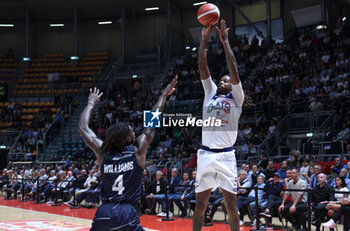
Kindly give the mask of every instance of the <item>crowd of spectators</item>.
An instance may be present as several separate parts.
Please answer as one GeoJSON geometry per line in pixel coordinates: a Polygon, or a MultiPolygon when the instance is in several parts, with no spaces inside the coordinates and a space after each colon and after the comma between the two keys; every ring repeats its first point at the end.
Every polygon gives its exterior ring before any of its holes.
{"type": "MultiPolygon", "coordinates": [[[[343,160],[337,156],[329,169],[324,165],[313,161],[312,156],[308,155],[302,156],[299,151],[293,151],[289,158],[279,163],[264,157],[257,163],[246,163],[242,165],[238,175],[238,186],[243,188],[238,190],[237,206],[240,213],[240,224],[244,225],[251,219],[250,226],[256,227],[255,216],[257,214],[266,221],[265,227],[273,226],[272,217],[281,214],[283,218],[287,219],[294,228],[306,230],[307,192],[294,192],[282,191],[282,189],[297,189],[304,190],[310,187],[312,208],[315,214],[312,224],[319,230],[321,223],[330,220],[325,225],[334,228],[334,224],[342,215],[349,216],[350,200],[347,194],[339,194],[334,192],[350,192],[350,161],[343,160]],[[258,211],[256,211],[255,192],[248,187],[256,187],[262,189],[258,191],[258,211]]],[[[39,200],[40,202],[55,203],[56,198],[70,206],[78,205],[91,208],[99,204],[100,188],[100,175],[96,160],[91,160],[87,163],[83,162],[73,163],[68,161],[63,164],[42,165],[28,169],[24,166],[14,166],[11,161],[6,168],[0,174],[0,188],[6,192],[5,198],[10,199],[12,195],[16,198],[24,196],[25,199],[39,200]]],[[[152,215],[166,216],[166,203],[169,203],[169,216],[175,216],[174,203],[178,208],[180,219],[188,216],[189,209],[194,209],[196,180],[196,165],[194,160],[194,166],[178,164],[176,160],[169,166],[159,165],[162,161],[157,162],[151,160],[144,171],[142,183],[142,193],[140,201],[140,212],[152,215]],[[158,202],[161,206],[157,214],[156,207],[158,202]],[[167,169],[172,169],[168,175],[167,169]]],[[[224,210],[222,192],[218,189],[211,194],[205,218],[206,223],[211,223],[220,205],[224,210]]],[[[350,227],[346,218],[344,222],[345,230],[350,227]]]]}
{"type": "MultiPolygon", "coordinates": [[[[257,108],[252,114],[248,107],[243,112],[240,121],[236,145],[239,150],[239,159],[246,159],[249,155],[257,156],[257,146],[265,139],[268,134],[272,133],[283,116],[290,113],[305,112],[316,112],[322,110],[335,110],[339,114],[336,126],[330,128],[324,136],[315,136],[313,140],[307,144],[305,152],[315,154],[314,146],[323,141],[330,141],[331,145],[327,152],[336,154],[350,151],[349,140],[350,136],[350,117],[345,99],[350,96],[348,91],[350,66],[349,59],[349,46],[350,42],[348,21],[339,20],[334,30],[326,29],[302,33],[294,32],[286,36],[283,42],[274,44],[269,49],[255,37],[249,42],[246,36],[231,43],[237,61],[240,75],[246,95],[250,97],[257,108]]],[[[128,95],[126,89],[122,87],[108,91],[98,110],[93,112],[90,122],[90,126],[100,138],[104,140],[105,132],[112,123],[123,121],[129,122],[134,128],[136,136],[142,132],[143,124],[143,110],[149,110],[156,101],[161,91],[162,86],[149,89],[144,89],[140,81],[135,80],[132,94],[128,95]]],[[[190,158],[195,153],[200,144],[200,128],[191,130],[171,128],[166,130],[166,134],[156,135],[148,154],[147,159],[160,159],[164,162],[171,161],[185,157],[190,158]]],[[[187,55],[175,60],[175,66],[169,70],[162,85],[166,85],[176,73],[179,79],[176,92],[169,99],[166,108],[170,108],[175,103],[182,100],[203,99],[203,91],[200,81],[197,65],[197,50],[189,49],[187,55]]],[[[212,40],[208,46],[208,63],[214,82],[223,75],[228,73],[226,66],[224,51],[221,45],[212,40]]],[[[82,151],[78,150],[77,155],[83,155],[82,151]]],[[[193,113],[201,113],[199,109],[193,113]]]]}
{"type": "MultiPolygon", "coordinates": [[[[7,108],[2,111],[0,117],[0,122],[4,122],[12,124],[11,128],[15,130],[22,130],[22,134],[19,138],[17,144],[13,148],[11,154],[11,160],[32,160],[38,151],[41,150],[44,144],[44,133],[49,129],[53,122],[57,121],[56,125],[59,129],[62,119],[62,115],[58,113],[53,118],[54,112],[48,107],[42,108],[35,113],[30,121],[26,121],[22,120],[22,108],[21,104],[15,103],[10,103],[7,108]],[[38,146],[39,150],[36,150],[38,146]]],[[[54,95],[54,107],[59,107],[65,113],[70,113],[72,101],[72,95],[54,95]]]]}

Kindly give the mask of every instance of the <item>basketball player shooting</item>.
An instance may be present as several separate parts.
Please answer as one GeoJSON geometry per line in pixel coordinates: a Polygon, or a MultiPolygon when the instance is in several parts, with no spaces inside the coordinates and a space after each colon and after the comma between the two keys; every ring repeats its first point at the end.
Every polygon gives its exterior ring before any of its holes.
{"type": "MultiPolygon", "coordinates": [[[[155,132],[155,128],[145,128],[142,134],[135,139],[135,134],[131,126],[126,123],[119,123],[111,125],[106,132],[106,138],[103,143],[89,127],[89,121],[92,110],[100,100],[103,93],[94,87],[94,90],[90,89],[90,94],[88,100],[88,104],[83,111],[80,118],[78,129],[86,144],[92,149],[96,156],[98,164],[100,168],[102,180],[101,196],[102,200],[102,205],[98,208],[93,221],[91,230],[94,231],[120,230],[127,231],[131,230],[135,231],[144,230],[140,224],[138,214],[135,205],[140,198],[143,169],[145,168],[146,152],[153,139],[155,132]]],[[[162,111],[165,105],[167,97],[175,91],[175,86],[177,83],[177,75],[168,86],[162,91],[161,95],[152,110],[157,110],[162,111]]]]}
{"type": "Polygon", "coordinates": [[[228,212],[230,231],[239,231],[239,218],[236,205],[237,199],[237,166],[235,154],[233,147],[237,137],[238,121],[241,114],[244,95],[237,69],[237,62],[228,41],[228,34],[229,28],[226,27],[226,22],[221,20],[220,30],[216,25],[211,23],[209,26],[202,29],[202,36],[198,53],[198,64],[201,81],[203,85],[205,96],[203,106],[203,119],[211,118],[220,119],[222,122],[220,127],[213,126],[208,128],[202,127],[202,147],[198,150],[197,171],[198,186],[196,189],[196,204],[193,222],[193,230],[197,231],[201,230],[204,220],[204,214],[207,206],[210,193],[218,187],[223,191],[224,202],[228,212]],[[207,63],[206,48],[210,33],[215,26],[220,37],[220,40],[225,50],[225,54],[229,75],[222,76],[217,87],[211,77],[207,63]]]}

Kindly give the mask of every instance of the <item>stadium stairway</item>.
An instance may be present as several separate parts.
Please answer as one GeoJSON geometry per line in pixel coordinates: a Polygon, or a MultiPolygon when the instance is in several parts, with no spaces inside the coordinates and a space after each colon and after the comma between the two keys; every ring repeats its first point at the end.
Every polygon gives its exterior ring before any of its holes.
{"type": "Polygon", "coordinates": [[[75,100],[79,101],[79,104],[68,120],[64,121],[63,128],[50,144],[46,148],[44,151],[44,156],[39,159],[49,159],[52,155],[56,159],[62,155],[72,156],[78,149],[84,148],[84,143],[80,137],[80,135],[77,129],[80,116],[81,113],[85,107],[85,103],[87,96],[81,95],[83,96],[76,97],[75,100]]]}
{"type": "MultiPolygon", "coordinates": [[[[284,116],[273,132],[268,135],[265,139],[258,147],[258,154],[265,154],[268,156],[285,155],[289,153],[292,149],[298,150],[302,150],[301,148],[302,141],[308,138],[322,133],[327,130],[327,126],[333,126],[336,121],[336,111],[319,111],[317,112],[302,113],[290,114],[284,116]]],[[[259,159],[259,156],[251,156],[250,159],[259,159]]]]}

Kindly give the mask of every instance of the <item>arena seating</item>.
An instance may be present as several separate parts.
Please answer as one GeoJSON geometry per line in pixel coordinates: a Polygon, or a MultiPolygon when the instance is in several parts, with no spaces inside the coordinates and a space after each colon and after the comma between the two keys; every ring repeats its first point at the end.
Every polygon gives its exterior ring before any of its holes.
{"type": "Polygon", "coordinates": [[[16,76],[17,71],[19,64],[12,58],[6,58],[6,56],[2,54],[0,54],[0,80],[3,82],[11,82],[16,76]]]}
{"type": "Polygon", "coordinates": [[[89,82],[90,78],[94,75],[103,67],[107,64],[108,56],[104,51],[100,53],[91,53],[80,62],[78,67],[71,67],[69,63],[64,61],[64,54],[47,54],[42,58],[34,59],[29,68],[25,68],[23,76],[18,82],[14,94],[18,95],[37,94],[55,94],[78,93],[83,86],[89,82]],[[55,88],[56,83],[50,88],[50,84],[48,80],[48,73],[59,73],[56,80],[52,80],[60,84],[58,88],[55,88]]]}

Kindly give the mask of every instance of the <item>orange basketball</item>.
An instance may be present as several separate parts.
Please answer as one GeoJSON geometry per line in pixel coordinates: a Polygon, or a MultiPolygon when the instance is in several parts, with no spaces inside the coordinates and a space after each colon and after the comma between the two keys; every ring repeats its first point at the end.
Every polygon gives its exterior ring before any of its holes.
{"type": "Polygon", "coordinates": [[[202,5],[199,9],[197,13],[197,17],[200,23],[205,26],[208,26],[210,23],[211,22],[215,24],[218,20],[220,16],[220,12],[217,6],[213,4],[209,3],[202,5]]]}

